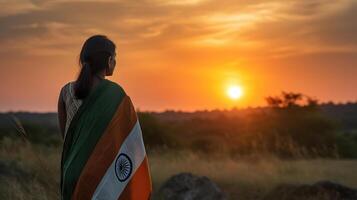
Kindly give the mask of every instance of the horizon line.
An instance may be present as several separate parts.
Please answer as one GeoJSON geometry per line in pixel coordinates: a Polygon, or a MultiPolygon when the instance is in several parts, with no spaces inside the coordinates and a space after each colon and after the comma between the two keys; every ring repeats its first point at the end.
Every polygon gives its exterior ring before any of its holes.
{"type": "MultiPolygon", "coordinates": [[[[237,106],[229,108],[221,108],[201,109],[190,110],[178,109],[169,108],[158,110],[141,110],[139,106],[135,109],[139,112],[154,113],[177,112],[186,113],[204,112],[223,111],[243,110],[250,109],[268,108],[270,106],[266,105],[262,105],[264,106],[253,106],[237,107],[237,106]]],[[[57,110],[48,111],[30,110],[24,110],[20,109],[16,110],[8,109],[10,110],[0,110],[0,114],[13,113],[25,113],[42,114],[57,113],[57,110]]],[[[319,106],[327,105],[331,104],[337,106],[353,104],[357,104],[357,99],[353,101],[351,100],[341,102],[327,101],[318,103],[319,106]]]]}

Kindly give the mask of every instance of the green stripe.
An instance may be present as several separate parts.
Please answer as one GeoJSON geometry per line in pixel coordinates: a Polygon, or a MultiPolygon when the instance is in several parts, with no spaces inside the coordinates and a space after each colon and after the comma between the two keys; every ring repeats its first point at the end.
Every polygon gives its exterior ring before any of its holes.
{"type": "Polygon", "coordinates": [[[64,144],[61,167],[62,171],[61,183],[62,193],[62,199],[66,200],[70,199],[74,190],[77,181],[81,173],[95,146],[101,137],[110,122],[122,100],[126,94],[122,88],[115,83],[107,80],[102,80],[84,101],[75,115],[68,129],[66,138],[64,144]]]}

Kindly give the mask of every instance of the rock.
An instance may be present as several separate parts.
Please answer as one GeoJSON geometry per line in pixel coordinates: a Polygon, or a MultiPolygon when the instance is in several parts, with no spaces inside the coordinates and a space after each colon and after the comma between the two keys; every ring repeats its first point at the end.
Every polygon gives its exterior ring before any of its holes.
{"type": "Polygon", "coordinates": [[[218,187],[216,184],[206,177],[195,176],[190,173],[182,173],[173,176],[166,181],[161,187],[158,195],[159,199],[170,200],[225,200],[226,198],[224,194],[218,187]]]}
{"type": "Polygon", "coordinates": [[[357,190],[335,183],[328,181],[324,181],[311,185],[304,185],[282,184],[271,191],[263,200],[302,200],[300,199],[309,200],[357,200],[357,190]]]}

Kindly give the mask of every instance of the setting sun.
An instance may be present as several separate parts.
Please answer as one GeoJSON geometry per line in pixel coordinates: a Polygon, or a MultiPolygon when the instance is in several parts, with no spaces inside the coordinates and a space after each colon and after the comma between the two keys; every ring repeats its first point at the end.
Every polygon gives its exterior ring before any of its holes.
{"type": "Polygon", "coordinates": [[[229,87],[228,86],[227,93],[227,94],[229,97],[230,98],[234,100],[239,99],[243,96],[243,90],[241,86],[234,85],[229,87]]]}

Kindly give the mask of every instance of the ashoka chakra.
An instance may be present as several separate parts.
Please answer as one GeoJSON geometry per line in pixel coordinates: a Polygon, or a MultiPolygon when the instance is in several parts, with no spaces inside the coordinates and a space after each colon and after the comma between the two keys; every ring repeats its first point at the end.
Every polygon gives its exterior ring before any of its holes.
{"type": "Polygon", "coordinates": [[[119,180],[119,181],[123,182],[127,180],[130,176],[132,172],[132,162],[127,154],[121,153],[116,160],[115,165],[115,171],[116,175],[119,180]]]}

